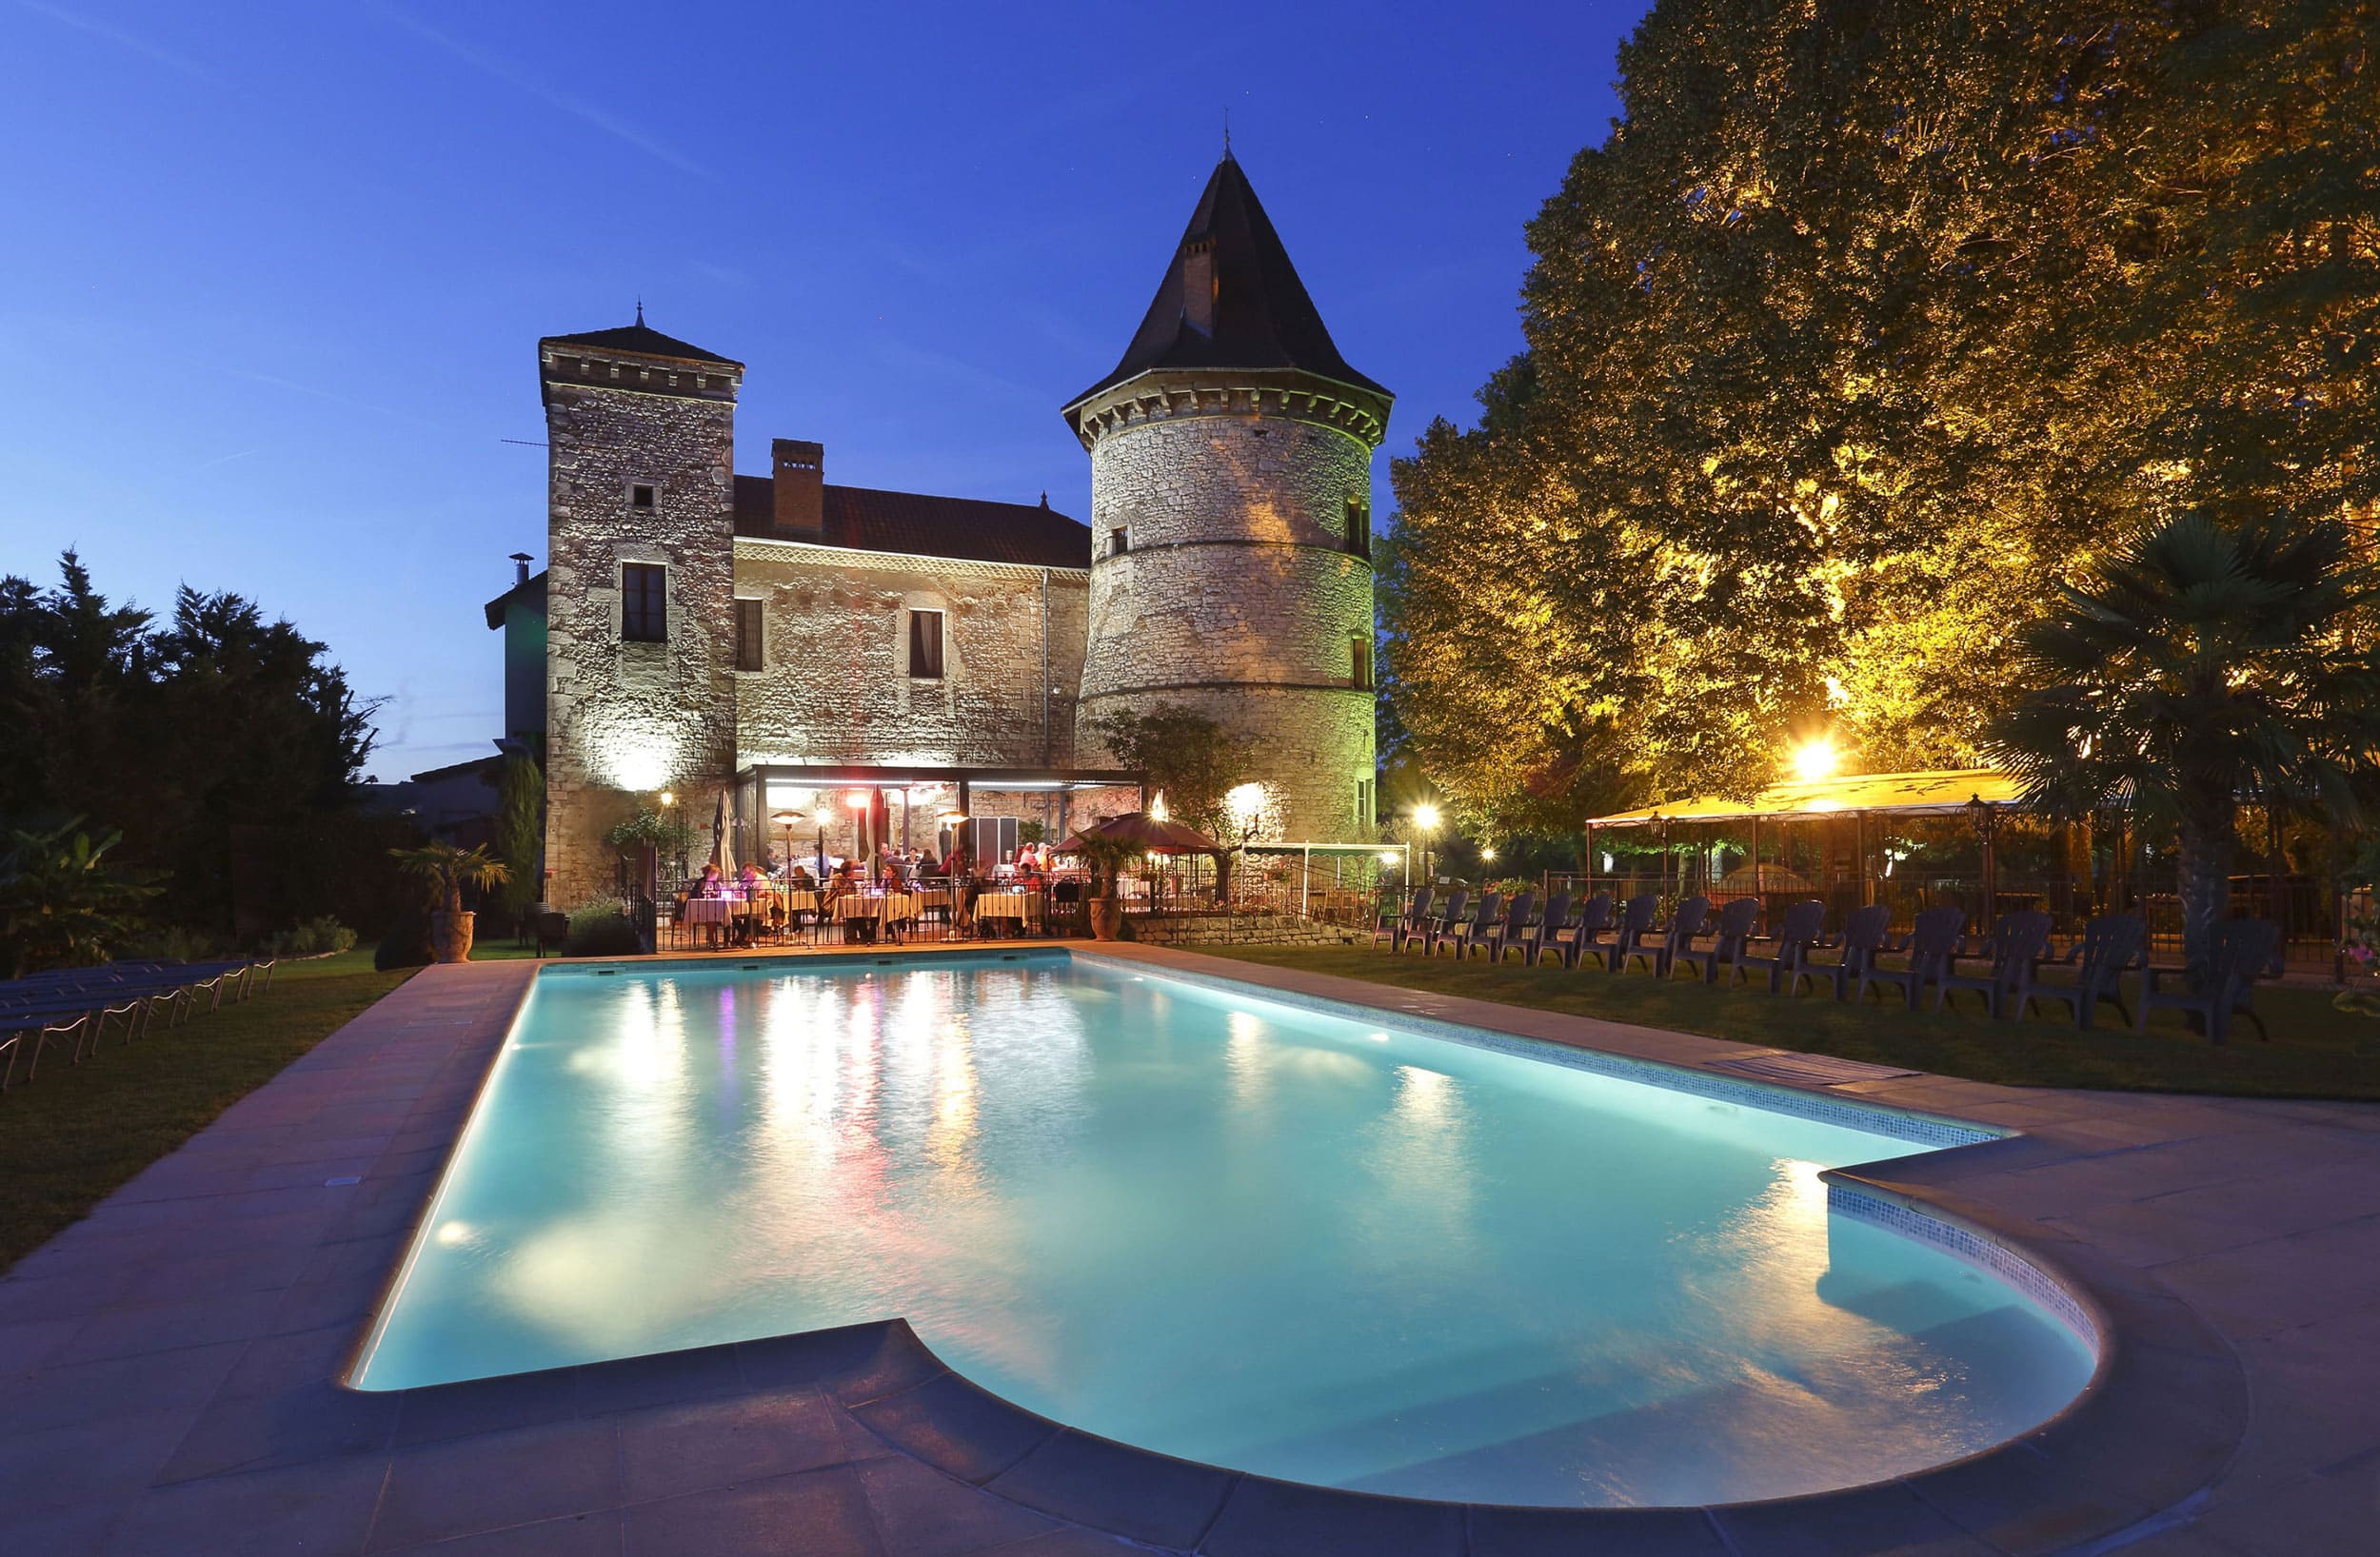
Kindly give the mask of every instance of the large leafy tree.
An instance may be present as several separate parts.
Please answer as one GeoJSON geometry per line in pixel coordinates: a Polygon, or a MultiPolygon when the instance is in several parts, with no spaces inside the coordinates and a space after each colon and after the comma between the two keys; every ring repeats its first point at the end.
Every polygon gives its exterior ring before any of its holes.
{"type": "MultiPolygon", "coordinates": [[[[324,645],[237,595],[181,590],[169,620],[105,599],[71,550],[62,557],[59,585],[45,589],[19,576],[0,579],[0,815],[39,823],[84,813],[123,834],[111,858],[166,875],[155,912],[176,922],[222,931],[232,928],[234,838],[287,841],[292,833],[352,819],[352,785],[373,745],[373,702],[358,698],[324,645]]],[[[345,853],[307,850],[312,869],[335,873],[380,860],[351,848],[345,853]]],[[[295,917],[328,907],[300,892],[283,892],[295,917]]],[[[252,852],[276,864],[293,853],[269,841],[252,852]]]]}
{"type": "Polygon", "coordinates": [[[2380,335],[2380,150],[2374,5],[1884,0],[1788,5],[1740,0],[1660,0],[1620,53],[1622,118],[1530,224],[1522,355],[1490,378],[1477,426],[1433,425],[1394,473],[1400,505],[1384,586],[1391,696],[1415,755],[1462,812],[1502,825],[1563,825],[1606,803],[1757,788],[1799,739],[1826,727],[1872,768],[1973,760],[1978,733],[2013,686],[2017,628],[2110,543],[2181,510],[2369,516],[2380,492],[2373,347],[2380,335]]]}
{"type": "Polygon", "coordinates": [[[2176,835],[2186,961],[2201,967],[2228,897],[2236,808],[2243,801],[2312,812],[2348,826],[2367,820],[2380,791],[2380,658],[2353,641],[2349,618],[2380,593],[2380,574],[2355,558],[2353,536],[2337,522],[2228,526],[2188,514],[2092,563],[2084,581],[2064,588],[2056,609],[2018,634],[2015,665],[2028,690],[1988,730],[1985,755],[2025,780],[2025,802],[2053,815],[2082,818],[2107,805],[2128,805],[2142,826],[2176,835]]]}

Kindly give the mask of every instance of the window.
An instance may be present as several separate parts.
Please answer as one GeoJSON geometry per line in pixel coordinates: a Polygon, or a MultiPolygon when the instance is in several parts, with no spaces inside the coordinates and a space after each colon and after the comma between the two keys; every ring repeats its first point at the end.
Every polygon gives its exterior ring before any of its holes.
{"type": "Polygon", "coordinates": [[[912,610],[909,616],[909,676],[918,679],[941,679],[943,674],[943,615],[941,611],[912,610]]]}
{"type": "Polygon", "coordinates": [[[1126,528],[1119,527],[1110,531],[1110,557],[1124,555],[1128,549],[1128,537],[1126,528]]]}
{"type": "Polygon", "coordinates": [[[1358,779],[1356,789],[1356,821],[1359,826],[1370,825],[1375,820],[1373,809],[1375,779],[1358,779]]]}
{"type": "Polygon", "coordinates": [[[1349,638],[1351,660],[1351,686],[1359,689],[1373,688],[1372,645],[1370,639],[1365,636],[1356,635],[1349,638]]]}
{"type": "Polygon", "coordinates": [[[630,485],[629,494],[631,506],[638,509],[650,510],[655,507],[655,488],[650,484],[638,483],[630,485]]]}
{"type": "Polygon", "coordinates": [[[666,641],[665,591],[666,567],[660,564],[627,563],[623,566],[622,588],[622,638],[624,641],[666,641]]]}
{"type": "Polygon", "coordinates": [[[1351,496],[1345,501],[1344,547],[1348,553],[1359,556],[1369,557],[1369,523],[1368,502],[1362,498],[1351,496]]]}
{"type": "Polygon", "coordinates": [[[763,630],[763,602],[760,599],[739,598],[735,600],[735,670],[755,672],[764,669],[763,630]]]}

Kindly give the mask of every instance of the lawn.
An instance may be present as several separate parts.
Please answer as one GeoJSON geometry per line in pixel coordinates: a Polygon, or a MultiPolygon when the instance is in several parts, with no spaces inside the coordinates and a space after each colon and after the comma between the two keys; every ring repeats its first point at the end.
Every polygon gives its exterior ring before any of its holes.
{"type": "Polygon", "coordinates": [[[268,992],[126,1045],[116,1036],[80,1066],[67,1065],[56,1051],[44,1057],[39,1077],[0,1096],[0,1271],[50,1237],[154,1160],[172,1150],[407,977],[407,971],[375,973],[368,948],[332,956],[278,964],[268,992]]]}
{"type": "Polygon", "coordinates": [[[1747,988],[1731,991],[1701,986],[1683,974],[1665,984],[1641,972],[1616,976],[1598,970],[1465,961],[1359,948],[1246,946],[1198,949],[1256,963],[1426,991],[2014,1085],[2291,1097],[2380,1099],[2380,1019],[2333,1010],[2327,990],[2263,988],[2254,998],[2273,1041],[2261,1044],[2245,1021],[2235,1024],[2227,1046],[2215,1049],[2171,1012],[2160,1012],[2146,1035],[2118,1025],[2112,1006],[2088,1034],[2043,1016],[2017,1022],[1987,1020],[1973,995],[1954,997],[1966,1010],[1945,1015],[1836,1003],[1826,993],[1788,998],[1747,988]]]}

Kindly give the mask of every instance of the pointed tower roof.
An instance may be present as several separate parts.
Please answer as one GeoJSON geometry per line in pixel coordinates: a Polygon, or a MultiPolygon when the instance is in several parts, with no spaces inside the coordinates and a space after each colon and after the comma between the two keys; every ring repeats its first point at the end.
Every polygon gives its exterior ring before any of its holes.
{"type": "Polygon", "coordinates": [[[545,338],[552,344],[741,367],[741,364],[651,328],[645,323],[640,299],[635,322],[626,326],[545,338]]]}
{"type": "Polygon", "coordinates": [[[1341,357],[1242,168],[1227,149],[1209,179],[1145,317],[1115,370],[1073,400],[1071,407],[1144,372],[1166,368],[1298,369],[1389,399],[1390,391],[1353,369],[1341,357]],[[1203,300],[1192,294],[1199,281],[1211,290],[1203,300]]]}

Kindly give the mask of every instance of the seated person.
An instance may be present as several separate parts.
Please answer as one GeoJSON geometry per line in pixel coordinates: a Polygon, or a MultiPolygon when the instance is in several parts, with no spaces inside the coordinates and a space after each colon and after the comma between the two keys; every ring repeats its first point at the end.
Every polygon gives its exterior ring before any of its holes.
{"type": "Polygon", "coordinates": [[[717,898],[724,895],[724,883],[716,861],[705,863],[700,879],[692,891],[692,896],[706,898],[717,898]]]}

